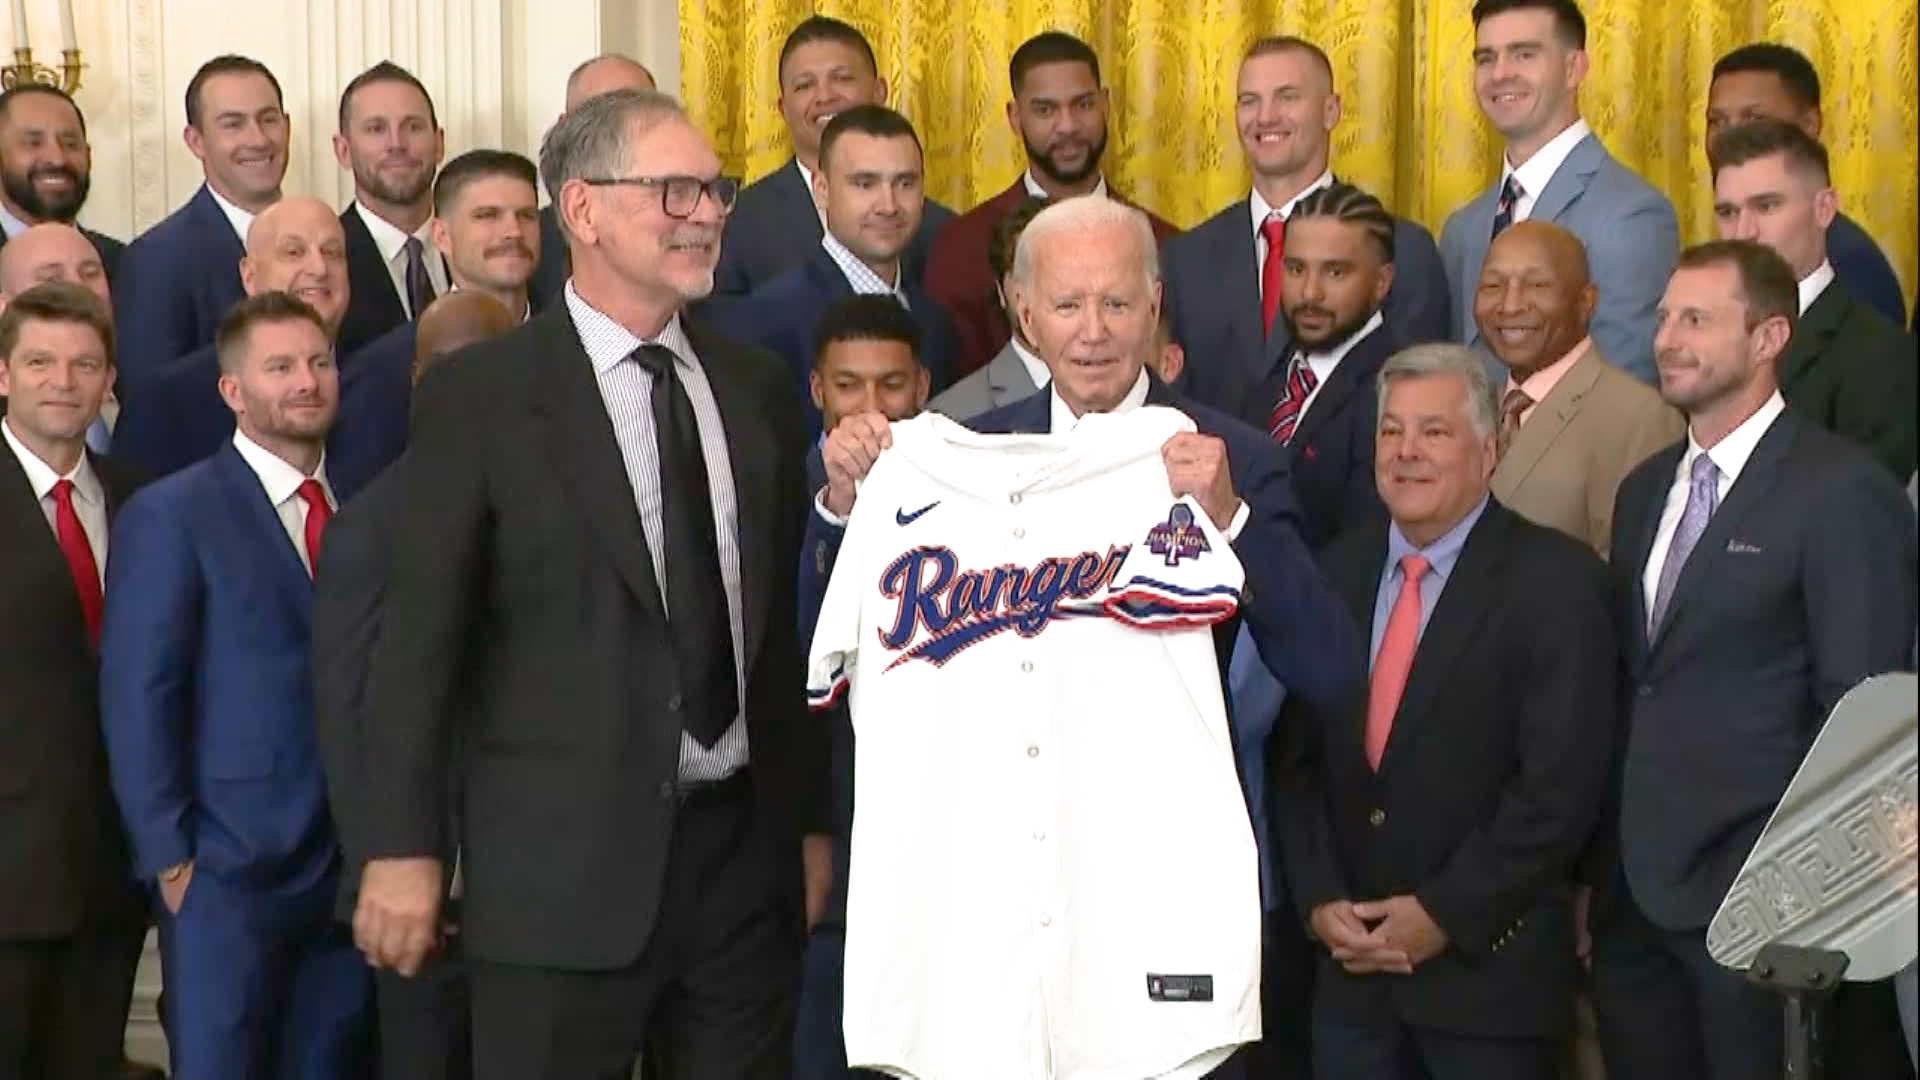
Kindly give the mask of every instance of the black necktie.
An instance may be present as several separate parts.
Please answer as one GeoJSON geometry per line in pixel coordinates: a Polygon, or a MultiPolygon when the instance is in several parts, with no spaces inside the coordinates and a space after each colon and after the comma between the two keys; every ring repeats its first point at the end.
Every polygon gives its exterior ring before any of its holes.
{"type": "Polygon", "coordinates": [[[683,730],[710,749],[733,723],[739,711],[736,665],[719,557],[716,526],[700,435],[692,404],[675,369],[673,354],[663,346],[648,344],[637,349],[632,358],[652,377],[651,408],[656,432],[666,545],[666,593],[670,631],[681,676],[683,730]]]}
{"type": "Polygon", "coordinates": [[[435,298],[436,292],[425,261],[423,242],[417,237],[408,237],[405,246],[406,260],[405,277],[408,295],[409,314],[414,318],[418,319],[435,298]]]}
{"type": "Polygon", "coordinates": [[[1508,174],[1503,183],[1496,204],[1491,238],[1496,239],[1513,223],[1517,202],[1522,193],[1514,174],[1508,174]]]}

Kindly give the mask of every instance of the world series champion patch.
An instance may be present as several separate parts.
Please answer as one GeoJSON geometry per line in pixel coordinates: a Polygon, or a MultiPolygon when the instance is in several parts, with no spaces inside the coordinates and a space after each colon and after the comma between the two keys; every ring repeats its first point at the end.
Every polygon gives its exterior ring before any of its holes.
{"type": "Polygon", "coordinates": [[[1195,521],[1191,508],[1184,504],[1176,503],[1172,507],[1166,520],[1150,529],[1147,538],[1148,550],[1154,554],[1163,556],[1168,567],[1177,566],[1182,558],[1194,559],[1211,550],[1203,531],[1195,521]]]}

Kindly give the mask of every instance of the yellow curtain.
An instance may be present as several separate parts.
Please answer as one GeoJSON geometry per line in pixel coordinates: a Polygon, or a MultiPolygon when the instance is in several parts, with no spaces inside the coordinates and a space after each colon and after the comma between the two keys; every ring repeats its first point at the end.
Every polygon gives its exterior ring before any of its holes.
{"type": "MultiPolygon", "coordinates": [[[[912,118],[927,148],[929,192],[962,210],[1004,189],[1023,165],[1020,145],[1005,121],[1007,59],[1020,42],[1043,29],[1061,28],[1087,39],[1100,55],[1113,102],[1106,167],[1121,191],[1188,228],[1244,193],[1248,180],[1231,121],[1238,57],[1257,35],[1288,32],[1314,40],[1331,55],[1346,117],[1334,133],[1334,168],[1436,231],[1448,213],[1498,177],[1499,144],[1478,110],[1471,85],[1471,0],[794,0],[680,0],[683,98],[732,171],[754,178],[783,164],[789,151],[776,103],[778,50],[788,29],[815,11],[858,25],[873,42],[895,106],[912,118]]],[[[1686,241],[1711,238],[1713,226],[1703,147],[1705,97],[1713,60],[1752,40],[1777,40],[1805,51],[1823,76],[1825,132],[1844,208],[1881,242],[1911,297],[1920,265],[1920,146],[1915,139],[1920,0],[1586,0],[1592,70],[1582,93],[1582,111],[1612,152],[1673,198],[1686,241]]]]}

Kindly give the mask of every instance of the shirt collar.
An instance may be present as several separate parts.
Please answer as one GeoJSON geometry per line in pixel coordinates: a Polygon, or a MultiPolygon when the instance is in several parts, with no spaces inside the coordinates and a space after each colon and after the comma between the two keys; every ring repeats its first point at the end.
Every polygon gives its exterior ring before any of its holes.
{"type": "Polygon", "coordinates": [[[1331,350],[1323,352],[1306,351],[1305,355],[1310,365],[1319,360],[1330,369],[1334,367],[1364,339],[1384,325],[1384,318],[1381,311],[1376,310],[1360,329],[1345,341],[1331,350]]]}
{"type": "Polygon", "coordinates": [[[1836,273],[1830,262],[1823,260],[1822,264],[1804,279],[1798,282],[1799,313],[1802,317],[1836,279],[1836,273]]]}
{"type": "Polygon", "coordinates": [[[9,210],[0,205],[0,227],[7,239],[12,239],[30,227],[29,223],[17,217],[9,210]]]}
{"type": "MultiPolygon", "coordinates": [[[[1056,385],[1050,392],[1051,415],[1050,430],[1057,434],[1069,432],[1078,424],[1079,419],[1063,400],[1056,385]]],[[[1133,411],[1145,403],[1150,384],[1144,365],[1135,384],[1110,413],[1123,414],[1133,411]]]]}
{"type": "Polygon", "coordinates": [[[1583,118],[1577,118],[1574,123],[1543,146],[1522,165],[1514,167],[1509,159],[1503,158],[1502,183],[1508,175],[1515,177],[1522,190],[1524,197],[1536,200],[1576,146],[1592,133],[1590,127],[1583,118]]]}
{"type": "Polygon", "coordinates": [[[37,500],[45,499],[59,480],[64,479],[71,481],[77,496],[85,502],[104,506],[104,491],[90,463],[89,455],[83,450],[74,468],[64,475],[58,473],[15,435],[8,420],[0,417],[0,432],[19,461],[37,500]]]}
{"type": "MultiPolygon", "coordinates": [[[[233,441],[238,452],[259,479],[272,505],[277,507],[295,495],[300,487],[309,477],[294,466],[258,444],[236,428],[233,441]]],[[[335,499],[326,471],[324,450],[321,459],[311,478],[319,482],[330,503],[335,499]]]]}
{"type": "Polygon", "coordinates": [[[889,283],[884,280],[828,231],[823,233],[822,246],[837,265],[855,293],[862,295],[889,295],[904,300],[901,288],[901,273],[899,265],[895,267],[894,282],[889,283]]]}
{"type": "Polygon", "coordinates": [[[1025,368],[1036,389],[1049,386],[1051,382],[1051,373],[1045,362],[1016,338],[1011,338],[1009,343],[1017,358],[1025,368]]]}
{"type": "Polygon", "coordinates": [[[1689,428],[1687,448],[1679,467],[1681,476],[1689,476],[1693,461],[1704,453],[1711,459],[1729,487],[1735,482],[1762,438],[1786,407],[1783,397],[1777,390],[1751,417],[1744,421],[1711,449],[1702,449],[1689,428]]]}
{"type": "Polygon", "coordinates": [[[671,317],[659,333],[652,339],[641,339],[610,317],[580,298],[570,278],[564,293],[566,305],[576,332],[596,374],[603,374],[629,357],[643,344],[656,344],[667,348],[682,364],[692,364],[695,355],[678,313],[671,317]]]}
{"type": "Polygon", "coordinates": [[[1397,522],[1389,525],[1387,551],[1387,573],[1394,574],[1405,556],[1417,554],[1427,559],[1429,573],[1443,581],[1448,578],[1462,551],[1469,535],[1486,510],[1490,496],[1483,495],[1481,500],[1456,524],[1424,548],[1418,547],[1402,532],[1397,522]]]}
{"type": "Polygon", "coordinates": [[[353,206],[374,241],[383,261],[391,264],[401,255],[410,239],[420,239],[424,247],[430,249],[431,245],[428,238],[431,225],[431,218],[416,233],[408,234],[355,200],[353,206]]]}
{"type": "MultiPolygon", "coordinates": [[[[1023,182],[1026,193],[1033,197],[1049,201],[1052,197],[1037,181],[1030,166],[1023,174],[1023,182]]],[[[1106,181],[1103,174],[1090,194],[1100,197],[1110,197],[1106,181]]]]}
{"type": "Polygon", "coordinates": [[[256,215],[238,206],[222,195],[209,183],[204,186],[238,235],[243,245],[245,244],[252,224],[256,215]]]}
{"type": "Polygon", "coordinates": [[[1522,382],[1516,384],[1510,373],[1503,392],[1503,397],[1516,389],[1524,391],[1533,404],[1537,405],[1542,402],[1569,370],[1591,347],[1591,337],[1586,337],[1573,346],[1562,358],[1532,373],[1522,382]]]}
{"type": "Polygon", "coordinates": [[[1271,206],[1256,188],[1251,190],[1249,201],[1252,227],[1257,235],[1265,221],[1276,212],[1284,220],[1289,217],[1298,203],[1310,194],[1332,185],[1334,178],[1330,168],[1317,179],[1277,209],[1271,206]]]}

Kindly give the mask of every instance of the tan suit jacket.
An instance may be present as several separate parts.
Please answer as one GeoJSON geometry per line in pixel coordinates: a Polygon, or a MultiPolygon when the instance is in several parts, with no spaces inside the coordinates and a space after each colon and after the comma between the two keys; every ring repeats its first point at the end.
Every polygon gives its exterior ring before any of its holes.
{"type": "Polygon", "coordinates": [[[1652,389],[1613,365],[1591,346],[1526,418],[1492,476],[1492,492],[1500,502],[1535,523],[1554,528],[1588,544],[1604,558],[1608,555],[1615,498],[1621,480],[1641,462],[1684,437],[1685,420],[1652,389]]]}

